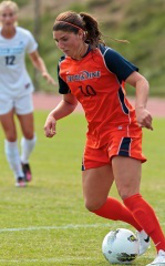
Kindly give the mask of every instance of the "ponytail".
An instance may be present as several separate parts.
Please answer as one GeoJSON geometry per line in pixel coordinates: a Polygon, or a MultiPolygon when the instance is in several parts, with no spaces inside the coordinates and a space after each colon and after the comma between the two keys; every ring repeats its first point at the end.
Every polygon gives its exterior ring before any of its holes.
{"type": "Polygon", "coordinates": [[[82,19],[84,27],[86,31],[86,41],[90,43],[93,48],[97,47],[100,43],[104,44],[104,42],[102,38],[102,33],[100,32],[98,24],[96,20],[90,15],[86,13],[83,12],[79,13],[79,14],[82,19]]]}
{"type": "MultiPolygon", "coordinates": [[[[67,12],[60,13],[57,17],[54,23],[53,27],[53,31],[63,30],[62,31],[74,32],[76,35],[80,29],[81,30],[84,31],[84,40],[85,42],[90,44],[91,48],[94,49],[100,45],[98,44],[102,44],[105,45],[105,44],[102,38],[102,34],[99,28],[98,22],[92,16],[87,13],[83,12],[77,13],[73,11],[65,11],[67,12]]],[[[119,40],[111,38],[109,39],[119,42],[129,42],[125,40],[119,40]]]]}

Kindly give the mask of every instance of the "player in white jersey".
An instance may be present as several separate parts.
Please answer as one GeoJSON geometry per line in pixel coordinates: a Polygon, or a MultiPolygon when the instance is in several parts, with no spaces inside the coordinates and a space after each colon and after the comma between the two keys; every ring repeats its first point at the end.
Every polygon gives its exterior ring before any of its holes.
{"type": "Polygon", "coordinates": [[[31,181],[32,176],[29,164],[29,157],[35,145],[36,139],[34,132],[33,110],[32,95],[34,88],[30,77],[26,69],[25,60],[25,54],[28,53],[34,67],[40,71],[42,75],[49,83],[56,84],[52,77],[49,74],[43,60],[40,56],[37,50],[38,46],[32,34],[27,30],[16,26],[17,19],[18,7],[16,3],[12,1],[4,1],[0,3],[0,21],[1,25],[0,30],[0,121],[5,134],[5,153],[10,166],[13,171],[16,181],[16,186],[22,187],[26,185],[26,182],[31,181]],[[17,115],[22,130],[23,136],[21,140],[21,155],[19,154],[19,150],[17,142],[17,135],[16,126],[14,120],[14,115],[17,115]]]}

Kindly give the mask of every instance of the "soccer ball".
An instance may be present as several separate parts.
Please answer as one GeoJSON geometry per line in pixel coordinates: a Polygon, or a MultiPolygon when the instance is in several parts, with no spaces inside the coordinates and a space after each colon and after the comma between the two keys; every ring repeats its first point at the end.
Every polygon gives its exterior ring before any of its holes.
{"type": "Polygon", "coordinates": [[[105,258],[112,264],[130,264],[137,257],[138,253],[138,249],[139,245],[138,240],[135,234],[131,231],[127,229],[119,228],[114,231],[110,231],[105,237],[102,244],[102,251],[105,258]]]}

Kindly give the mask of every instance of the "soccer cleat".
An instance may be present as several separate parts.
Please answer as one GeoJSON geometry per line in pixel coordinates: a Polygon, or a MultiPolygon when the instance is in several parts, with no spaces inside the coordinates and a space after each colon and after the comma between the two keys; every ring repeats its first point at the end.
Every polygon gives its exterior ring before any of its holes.
{"type": "Polygon", "coordinates": [[[22,163],[22,166],[23,172],[25,176],[26,181],[29,182],[31,181],[32,177],[31,168],[30,170],[30,166],[27,162],[27,164],[22,163]]]}
{"type": "Polygon", "coordinates": [[[161,250],[160,249],[157,255],[157,256],[154,261],[147,265],[148,266],[156,265],[157,266],[165,266],[165,251],[161,250]]]}
{"type": "Polygon", "coordinates": [[[149,248],[150,244],[150,237],[146,234],[144,230],[140,231],[142,232],[137,232],[137,236],[139,243],[139,248],[138,255],[140,256],[145,253],[148,248],[149,248]]]}
{"type": "Polygon", "coordinates": [[[18,177],[15,184],[16,187],[25,187],[26,185],[26,181],[24,177],[18,177]]]}

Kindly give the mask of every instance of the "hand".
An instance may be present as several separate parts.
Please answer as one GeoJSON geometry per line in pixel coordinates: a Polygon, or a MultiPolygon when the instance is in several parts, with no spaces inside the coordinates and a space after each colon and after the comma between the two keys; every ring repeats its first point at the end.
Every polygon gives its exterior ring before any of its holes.
{"type": "Polygon", "coordinates": [[[55,86],[57,86],[57,82],[51,77],[49,73],[45,72],[43,72],[42,75],[47,81],[49,83],[55,86]]]}
{"type": "Polygon", "coordinates": [[[150,113],[147,109],[141,107],[137,107],[136,110],[136,115],[137,121],[140,127],[144,127],[148,129],[153,130],[152,123],[152,117],[150,113]]]}
{"type": "Polygon", "coordinates": [[[47,118],[44,126],[44,132],[46,137],[51,138],[56,134],[56,121],[54,117],[52,116],[54,115],[49,114],[47,118]]]}

